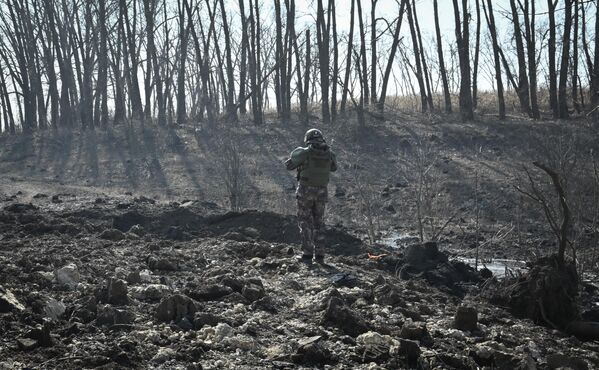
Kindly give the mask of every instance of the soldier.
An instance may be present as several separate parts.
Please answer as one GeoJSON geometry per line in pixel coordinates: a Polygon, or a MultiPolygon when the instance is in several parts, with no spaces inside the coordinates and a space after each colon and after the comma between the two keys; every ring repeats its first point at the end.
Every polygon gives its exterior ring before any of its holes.
{"type": "Polygon", "coordinates": [[[328,196],[327,189],[330,172],[337,170],[336,157],[326,142],[321,132],[317,129],[309,129],[304,136],[305,147],[299,147],[292,151],[290,157],[285,163],[288,170],[297,169],[298,186],[296,192],[298,208],[297,213],[302,245],[302,255],[300,260],[306,263],[311,263],[313,256],[318,263],[324,263],[324,252],[323,239],[324,223],[323,219],[328,196]]]}

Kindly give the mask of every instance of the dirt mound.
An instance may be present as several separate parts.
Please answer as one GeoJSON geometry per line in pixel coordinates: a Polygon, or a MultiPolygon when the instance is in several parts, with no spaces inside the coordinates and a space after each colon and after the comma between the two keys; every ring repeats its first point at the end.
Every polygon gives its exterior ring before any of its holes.
{"type": "Polygon", "coordinates": [[[528,317],[536,322],[562,329],[579,316],[579,312],[576,300],[579,283],[574,263],[569,262],[563,267],[558,266],[557,257],[553,256],[543,258],[535,262],[530,271],[518,278],[504,283],[497,291],[491,302],[509,307],[514,314],[523,317],[528,317]]]}

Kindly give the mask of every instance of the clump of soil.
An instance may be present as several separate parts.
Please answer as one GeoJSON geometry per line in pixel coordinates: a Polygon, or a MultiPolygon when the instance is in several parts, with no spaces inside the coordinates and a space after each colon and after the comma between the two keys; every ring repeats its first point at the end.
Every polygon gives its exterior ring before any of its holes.
{"type": "Polygon", "coordinates": [[[574,263],[568,261],[563,267],[558,264],[557,256],[553,255],[537,260],[533,265],[530,271],[511,281],[506,281],[504,286],[497,291],[492,301],[507,306],[516,315],[529,318],[537,322],[557,328],[563,329],[571,322],[580,316],[576,299],[578,292],[578,286],[579,282],[574,263]]]}

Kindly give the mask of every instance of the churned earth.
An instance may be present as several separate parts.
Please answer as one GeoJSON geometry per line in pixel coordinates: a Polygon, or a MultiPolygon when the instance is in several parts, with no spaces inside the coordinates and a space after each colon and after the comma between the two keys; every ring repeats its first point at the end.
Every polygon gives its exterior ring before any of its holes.
{"type": "MultiPolygon", "coordinates": [[[[226,212],[212,202],[183,199],[160,201],[143,196],[21,191],[1,194],[0,210],[0,369],[43,368],[84,368],[279,369],[306,368],[353,369],[554,369],[558,368],[589,369],[599,368],[599,342],[587,341],[513,315],[509,310],[488,302],[500,283],[450,258],[433,243],[411,244],[403,248],[369,247],[341,226],[327,228],[325,244],[329,253],[326,265],[309,265],[296,261],[298,235],[294,217],[265,211],[226,212]]],[[[586,282],[581,290],[582,311],[592,320],[597,287],[586,282]]]]}

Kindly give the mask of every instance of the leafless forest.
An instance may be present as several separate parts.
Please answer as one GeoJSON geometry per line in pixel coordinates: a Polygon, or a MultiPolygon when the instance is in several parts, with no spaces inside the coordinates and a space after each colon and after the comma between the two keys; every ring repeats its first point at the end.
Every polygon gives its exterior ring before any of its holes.
{"type": "Polygon", "coordinates": [[[284,369],[599,369],[599,0],[0,0],[0,370],[29,368],[284,369]],[[285,164],[294,148],[307,145],[306,130],[315,126],[323,132],[317,146],[335,152],[336,163],[326,189],[318,188],[319,204],[326,199],[325,219],[315,240],[325,251],[325,259],[305,260],[297,217],[301,171],[288,171],[285,164]]]}
{"type": "Polygon", "coordinates": [[[397,0],[396,14],[377,14],[377,0],[369,1],[367,13],[360,1],[310,1],[300,4],[313,13],[297,22],[296,0],[251,1],[213,0],[168,0],[31,1],[3,0],[1,5],[0,56],[0,117],[3,131],[12,133],[62,127],[94,128],[133,120],[167,126],[203,122],[210,125],[220,120],[231,123],[249,113],[257,126],[264,122],[264,111],[276,111],[281,120],[289,120],[293,112],[306,120],[312,108],[318,106],[325,125],[352,110],[364,124],[364,112],[411,108],[402,97],[419,97],[421,112],[458,110],[464,119],[472,120],[483,91],[488,97],[486,102],[502,120],[511,108],[537,119],[546,112],[556,119],[591,112],[596,105],[599,74],[594,68],[599,62],[598,9],[594,1],[570,0],[548,0],[538,12],[539,0],[452,0],[454,34],[440,34],[438,0],[431,15],[419,11],[419,0],[397,0]],[[349,7],[349,32],[338,30],[336,7],[349,7]],[[435,24],[435,35],[422,34],[420,24],[435,24]],[[488,75],[489,88],[478,89],[483,75],[488,75]],[[517,97],[517,104],[505,104],[510,93],[517,97]]]}

